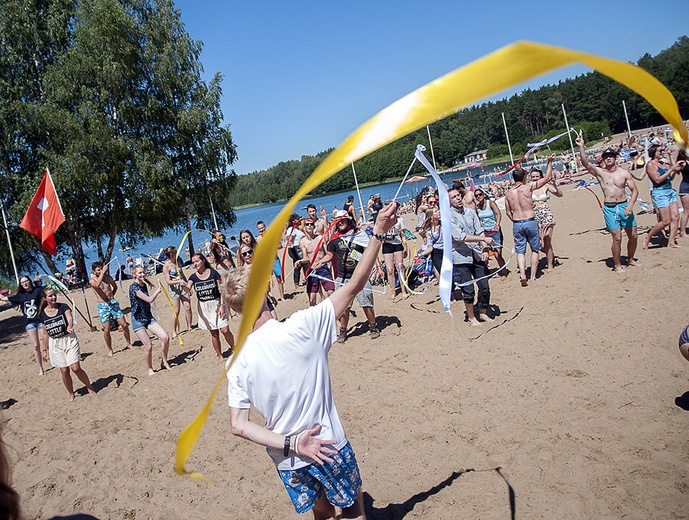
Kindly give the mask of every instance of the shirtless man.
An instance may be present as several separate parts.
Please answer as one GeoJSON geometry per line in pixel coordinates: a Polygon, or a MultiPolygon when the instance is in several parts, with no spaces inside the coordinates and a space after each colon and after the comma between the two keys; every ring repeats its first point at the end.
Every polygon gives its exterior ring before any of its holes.
{"type": "Polygon", "coordinates": [[[328,224],[327,215],[322,205],[321,208],[321,216],[320,220],[317,216],[317,212],[315,204],[309,204],[307,207],[307,212],[308,216],[314,223],[314,233],[319,236],[323,234],[327,228],[328,224]]]}
{"type": "Polygon", "coordinates": [[[621,228],[624,228],[628,238],[627,251],[627,266],[637,266],[634,256],[637,245],[637,223],[632,210],[638,195],[638,191],[630,172],[616,165],[617,152],[611,149],[606,149],[602,154],[602,166],[597,166],[590,164],[586,152],[583,138],[578,136],[576,142],[580,149],[580,156],[582,164],[598,181],[604,196],[604,203],[603,210],[606,226],[612,237],[612,244],[611,248],[615,272],[623,272],[624,270],[621,264],[621,249],[622,235],[621,228]],[[628,186],[631,192],[631,202],[627,202],[625,190],[628,186]]]}
{"type": "Polygon", "coordinates": [[[545,176],[538,180],[525,183],[526,171],[520,167],[513,171],[513,178],[516,185],[505,193],[505,209],[507,215],[513,223],[513,232],[515,248],[517,254],[521,285],[525,288],[528,284],[525,267],[525,257],[527,241],[532,251],[530,264],[531,268],[530,279],[533,283],[536,279],[537,269],[541,244],[538,225],[535,219],[533,208],[532,192],[544,186],[550,182],[552,177],[552,165],[555,155],[551,154],[548,158],[548,165],[545,176]]]}
{"type": "Polygon", "coordinates": [[[119,303],[114,297],[117,290],[117,286],[114,279],[108,274],[107,270],[100,261],[92,263],[92,273],[89,283],[93,289],[98,302],[98,308],[99,318],[103,327],[105,343],[108,349],[108,357],[113,357],[110,320],[114,318],[122,328],[127,344],[128,348],[132,347],[129,326],[120,308],[119,303]]]}
{"type": "MultiPolygon", "coordinates": [[[[326,255],[325,246],[322,237],[315,234],[315,223],[310,219],[304,219],[303,223],[305,236],[301,240],[299,245],[301,249],[304,258],[300,261],[307,266],[314,265],[326,255]]],[[[330,270],[326,265],[322,265],[318,269],[312,268],[307,279],[307,292],[310,306],[315,306],[317,297],[321,287],[329,296],[334,292],[335,288],[330,270]]]]}

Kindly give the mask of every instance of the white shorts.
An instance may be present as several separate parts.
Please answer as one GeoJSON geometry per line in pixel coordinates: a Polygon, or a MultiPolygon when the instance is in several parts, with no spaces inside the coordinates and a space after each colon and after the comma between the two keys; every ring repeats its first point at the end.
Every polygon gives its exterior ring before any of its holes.
{"type": "Polygon", "coordinates": [[[57,338],[49,337],[49,355],[52,366],[60,368],[64,368],[81,361],[81,359],[78,339],[74,333],[57,338]]]}
{"type": "Polygon", "coordinates": [[[199,328],[205,330],[217,330],[221,328],[229,326],[229,319],[220,317],[218,312],[220,308],[220,300],[211,300],[206,302],[198,301],[197,309],[199,318],[198,323],[199,328]]]}

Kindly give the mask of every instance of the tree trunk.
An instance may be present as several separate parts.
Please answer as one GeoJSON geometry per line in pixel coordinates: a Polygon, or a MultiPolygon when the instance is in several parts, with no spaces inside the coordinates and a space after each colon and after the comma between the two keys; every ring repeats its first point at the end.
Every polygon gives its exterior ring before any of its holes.
{"type": "MultiPolygon", "coordinates": [[[[189,256],[189,260],[191,260],[191,257],[195,254],[194,247],[192,233],[189,233],[188,238],[189,256]]],[[[189,210],[189,204],[187,204],[187,231],[191,231],[191,216],[189,210]]],[[[178,252],[178,256],[179,254],[181,252],[178,252]]]]}
{"type": "Polygon", "coordinates": [[[53,275],[58,271],[51,257],[48,253],[44,251],[38,238],[33,235],[30,235],[33,241],[36,245],[44,260],[48,268],[49,274],[53,275]]]}
{"type": "Polygon", "coordinates": [[[112,256],[117,235],[118,228],[116,224],[113,223],[111,226],[108,238],[108,242],[105,253],[104,260],[106,263],[110,261],[112,256]]]}
{"type": "Polygon", "coordinates": [[[78,277],[83,280],[88,280],[88,272],[86,267],[82,243],[81,236],[78,224],[74,223],[71,218],[67,218],[66,222],[70,241],[76,266],[76,272],[78,277]]]}

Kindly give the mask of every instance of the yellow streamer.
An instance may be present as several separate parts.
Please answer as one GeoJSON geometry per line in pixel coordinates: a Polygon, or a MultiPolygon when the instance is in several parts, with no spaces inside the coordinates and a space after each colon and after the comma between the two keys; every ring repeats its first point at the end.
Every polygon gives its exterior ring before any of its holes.
{"type": "MultiPolygon", "coordinates": [[[[635,65],[564,48],[526,42],[518,42],[507,46],[435,80],[393,103],[362,125],[325,159],[283,208],[266,231],[256,250],[250,276],[240,329],[229,368],[237,357],[259,314],[263,303],[264,291],[252,288],[264,288],[272,270],[273,261],[285,224],[298,202],[329,177],[366,155],[403,136],[449,115],[471,104],[531,78],[570,64],[582,63],[628,87],[646,99],[676,129],[676,139],[684,149],[689,139],[674,97],[667,88],[649,73],[635,65]]],[[[225,375],[223,373],[203,409],[179,437],[176,456],[176,473],[203,478],[199,473],[189,472],[185,469],[186,462],[197,441],[208,415],[212,403],[225,375]]]]}
{"type": "MultiPolygon", "coordinates": [[[[181,327],[179,319],[179,313],[175,309],[173,302],[162,282],[163,281],[158,281],[160,287],[162,291],[166,297],[175,317],[178,330],[181,330],[181,327]]],[[[180,346],[184,346],[184,344],[180,334],[178,331],[176,337],[180,346]]]]}

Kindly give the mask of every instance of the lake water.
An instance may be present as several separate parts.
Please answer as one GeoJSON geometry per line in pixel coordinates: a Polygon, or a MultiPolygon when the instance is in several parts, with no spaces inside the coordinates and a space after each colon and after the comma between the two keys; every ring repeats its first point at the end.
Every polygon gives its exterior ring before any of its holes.
{"type": "MultiPolygon", "coordinates": [[[[122,251],[122,246],[117,238],[112,257],[111,272],[117,270],[120,264],[124,265],[126,258],[129,253],[134,259],[151,255],[156,256],[160,250],[171,245],[178,247],[183,234],[170,231],[162,236],[151,238],[127,251],[122,251]]],[[[269,225],[283,207],[285,202],[266,204],[235,210],[236,222],[232,228],[222,230],[229,241],[233,235],[238,239],[241,229],[249,229],[256,235],[256,222],[261,220],[269,225]]],[[[296,212],[306,217],[306,205],[312,203],[318,208],[322,205],[330,216],[335,206],[341,210],[349,194],[354,196],[356,209],[360,208],[356,190],[353,186],[352,190],[329,195],[302,199],[297,205],[296,212]]],[[[390,200],[400,186],[400,181],[361,188],[361,197],[365,207],[370,196],[379,193],[384,201],[390,200]]],[[[434,184],[431,178],[427,176],[427,180],[403,185],[398,196],[399,202],[405,202],[414,197],[425,187],[434,184]]],[[[474,169],[470,171],[477,186],[491,181],[494,167],[505,165],[496,165],[485,168],[485,173],[480,169],[474,169]]],[[[209,233],[193,229],[192,234],[195,249],[203,246],[206,240],[211,238],[209,233]]],[[[96,249],[84,243],[87,270],[91,263],[97,260],[96,249]]],[[[454,179],[466,177],[467,171],[448,173],[441,177],[446,184],[451,185],[454,179]]],[[[69,256],[56,262],[56,266],[64,272],[66,260],[69,256]]],[[[179,255],[186,261],[189,257],[184,252],[179,255]]],[[[195,222],[192,218],[192,227],[195,227],[195,222]]]]}

